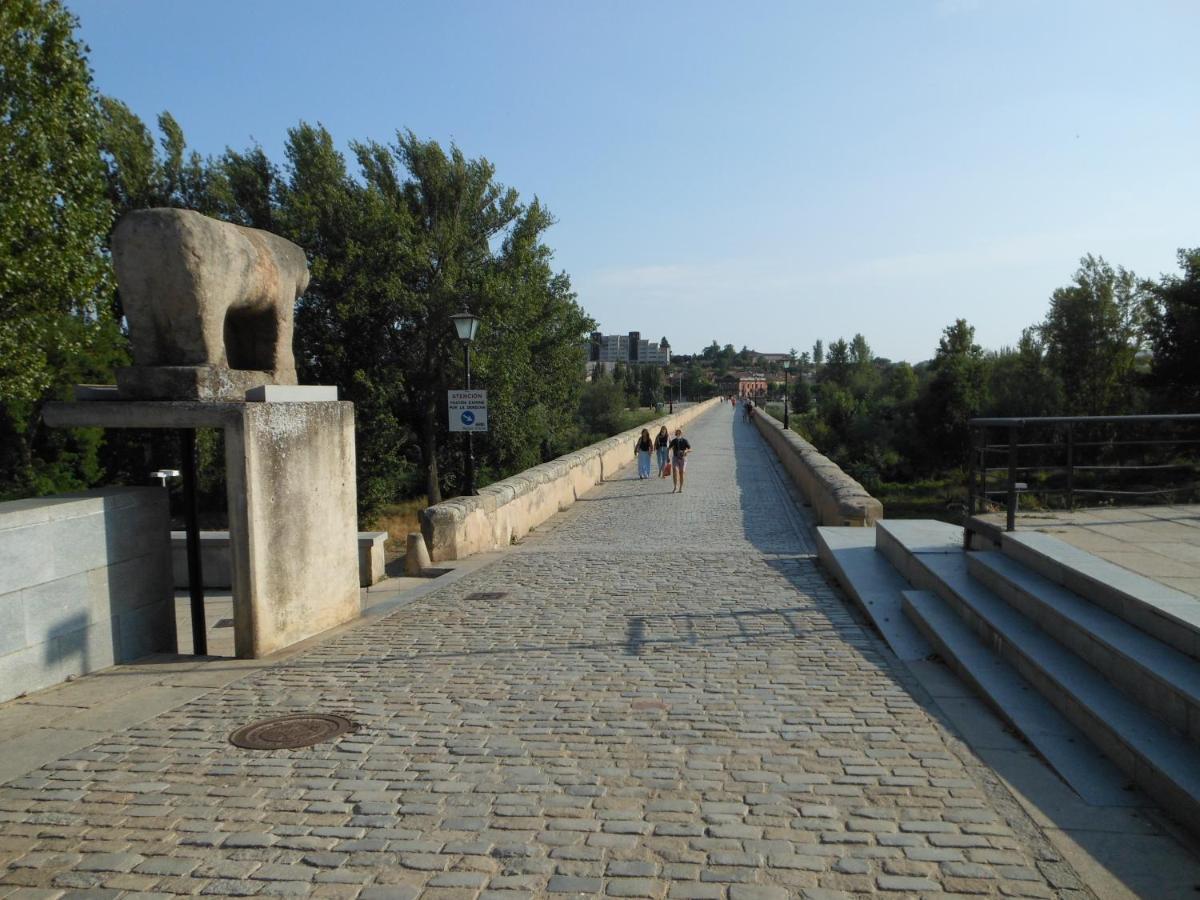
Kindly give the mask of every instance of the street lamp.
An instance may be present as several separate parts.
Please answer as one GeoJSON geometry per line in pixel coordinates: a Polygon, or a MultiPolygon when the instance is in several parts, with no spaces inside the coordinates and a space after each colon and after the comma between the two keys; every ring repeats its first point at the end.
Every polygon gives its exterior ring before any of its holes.
{"type": "Polygon", "coordinates": [[[162,469],[150,473],[151,477],[160,479],[161,483],[164,488],[167,486],[167,478],[178,478],[181,474],[180,470],[170,469],[162,469]]]}
{"type": "Polygon", "coordinates": [[[668,398],[668,403],[669,407],[668,412],[673,415],[674,393],[673,384],[674,374],[668,370],[665,374],[667,378],[668,383],[666,387],[666,391],[668,398]]]}
{"type": "Polygon", "coordinates": [[[790,361],[785,360],[782,365],[785,375],[784,413],[784,429],[788,431],[789,425],[788,388],[788,378],[790,366],[790,361]]]}
{"type": "MultiPolygon", "coordinates": [[[[467,390],[471,390],[470,344],[475,339],[481,320],[465,308],[462,312],[451,315],[458,337],[462,343],[464,351],[466,383],[467,390]]],[[[464,463],[464,494],[469,496],[475,494],[474,476],[473,435],[468,429],[465,433],[466,441],[466,453],[464,463]]]]}

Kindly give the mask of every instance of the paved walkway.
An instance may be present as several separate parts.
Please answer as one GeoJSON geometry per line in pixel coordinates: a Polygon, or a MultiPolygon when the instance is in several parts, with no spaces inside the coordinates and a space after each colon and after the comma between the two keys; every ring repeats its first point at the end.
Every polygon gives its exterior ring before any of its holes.
{"type": "Polygon", "coordinates": [[[936,895],[1075,896],[1078,882],[991,774],[935,721],[900,669],[827,583],[813,558],[808,526],[757,434],[724,407],[695,424],[687,493],[673,497],[668,482],[629,477],[602,484],[550,527],[488,565],[384,618],[341,633],[307,652],[219,688],[0,788],[0,895],[99,897],[117,893],[464,898],[604,893],[610,896],[755,898],[936,895]],[[259,753],[233,748],[225,738],[234,727],[261,717],[302,710],[341,712],[361,725],[350,737],[304,750],[259,753]]]}
{"type": "MultiPolygon", "coordinates": [[[[1105,560],[1200,599],[1200,505],[1173,506],[1125,507],[1082,509],[1074,511],[1044,511],[1019,513],[1016,522],[1017,529],[1043,531],[1105,560]]],[[[1006,517],[1004,513],[991,513],[979,517],[1003,529],[1006,517]]]]}

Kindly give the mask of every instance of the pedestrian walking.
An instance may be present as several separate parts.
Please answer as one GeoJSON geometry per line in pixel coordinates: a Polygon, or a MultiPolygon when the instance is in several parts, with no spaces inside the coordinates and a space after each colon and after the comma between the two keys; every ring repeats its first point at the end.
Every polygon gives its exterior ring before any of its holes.
{"type": "Polygon", "coordinates": [[[654,445],[656,452],[657,460],[657,470],[660,477],[665,477],[664,470],[668,459],[669,445],[670,439],[667,427],[664,424],[655,438],[654,445]]]}
{"type": "Polygon", "coordinates": [[[682,493],[684,485],[684,481],[687,458],[691,451],[691,445],[682,435],[682,429],[678,427],[675,431],[675,436],[670,443],[673,484],[673,493],[677,492],[682,493]]]}
{"type": "Polygon", "coordinates": [[[646,479],[650,477],[651,455],[653,444],[649,431],[644,428],[635,446],[635,454],[638,464],[638,479],[646,479]]]}

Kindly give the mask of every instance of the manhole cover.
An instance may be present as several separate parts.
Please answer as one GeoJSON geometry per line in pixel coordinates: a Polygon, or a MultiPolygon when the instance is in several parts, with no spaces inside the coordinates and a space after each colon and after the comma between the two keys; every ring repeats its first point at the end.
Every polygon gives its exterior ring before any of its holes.
{"type": "Polygon", "coordinates": [[[469,601],[493,601],[501,599],[508,596],[507,592],[475,592],[468,595],[465,599],[469,601]]]}
{"type": "Polygon", "coordinates": [[[355,724],[341,716],[326,714],[305,714],[283,716],[264,720],[244,726],[234,731],[229,738],[232,744],[241,748],[261,750],[287,749],[304,747],[325,741],[352,730],[355,724]]]}

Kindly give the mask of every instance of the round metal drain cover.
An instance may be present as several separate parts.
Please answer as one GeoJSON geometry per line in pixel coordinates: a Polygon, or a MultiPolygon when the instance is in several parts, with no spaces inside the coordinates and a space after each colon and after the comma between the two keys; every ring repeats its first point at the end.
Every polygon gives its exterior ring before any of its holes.
{"type": "Polygon", "coordinates": [[[251,723],[235,730],[229,737],[230,743],[241,748],[261,750],[290,749],[310,746],[333,738],[352,730],[355,726],[350,720],[338,715],[305,713],[282,716],[251,723]]]}

